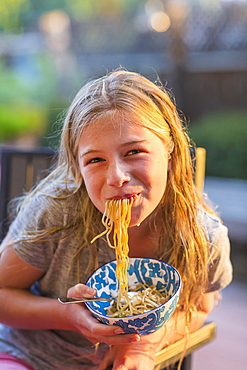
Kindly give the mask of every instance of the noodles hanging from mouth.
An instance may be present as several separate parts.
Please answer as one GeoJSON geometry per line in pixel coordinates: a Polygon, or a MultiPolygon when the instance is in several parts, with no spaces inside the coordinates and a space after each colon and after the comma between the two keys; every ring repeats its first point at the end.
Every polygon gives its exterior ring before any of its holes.
{"type": "Polygon", "coordinates": [[[130,316],[142,313],[157,307],[167,301],[170,297],[166,297],[158,291],[157,291],[153,285],[152,287],[141,285],[137,287],[138,293],[132,297],[128,294],[128,285],[127,272],[129,259],[128,255],[129,251],[128,242],[128,229],[131,219],[131,208],[137,196],[129,198],[108,200],[105,205],[105,210],[102,219],[102,223],[105,227],[105,231],[95,237],[91,242],[92,243],[105,234],[109,246],[115,249],[117,263],[116,270],[116,276],[119,282],[119,290],[116,304],[113,304],[107,312],[108,316],[130,316]],[[110,235],[112,232],[113,246],[110,240],[110,235]]]}
{"type": "Polygon", "coordinates": [[[116,276],[119,282],[119,291],[117,305],[119,310],[121,306],[120,302],[122,298],[129,299],[127,295],[128,289],[127,271],[129,259],[128,255],[129,251],[128,242],[128,229],[131,218],[131,208],[134,200],[134,196],[130,198],[107,200],[105,207],[105,211],[102,218],[102,222],[106,229],[104,232],[94,238],[91,243],[92,243],[97,239],[105,234],[107,239],[108,244],[110,247],[115,249],[117,263],[116,270],[116,276]],[[110,240],[110,235],[113,230],[113,246],[110,240]]]}

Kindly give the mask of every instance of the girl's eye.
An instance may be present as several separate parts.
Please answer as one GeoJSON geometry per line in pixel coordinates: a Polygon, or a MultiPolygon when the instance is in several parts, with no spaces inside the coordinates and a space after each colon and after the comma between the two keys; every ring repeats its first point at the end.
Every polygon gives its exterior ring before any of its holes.
{"type": "Polygon", "coordinates": [[[134,149],[129,151],[128,150],[127,156],[130,155],[141,153],[143,151],[140,149],[134,149]]]}
{"type": "Polygon", "coordinates": [[[93,158],[86,163],[88,164],[93,163],[97,163],[103,161],[103,159],[99,157],[95,157],[97,158],[93,158]]]}

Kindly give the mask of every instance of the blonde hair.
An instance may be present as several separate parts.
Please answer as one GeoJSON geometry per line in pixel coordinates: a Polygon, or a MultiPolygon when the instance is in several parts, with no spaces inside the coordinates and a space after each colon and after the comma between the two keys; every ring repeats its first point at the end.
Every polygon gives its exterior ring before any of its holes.
{"type": "MultiPolygon", "coordinates": [[[[183,284],[179,307],[187,313],[188,323],[191,313],[195,310],[202,295],[206,290],[208,279],[207,269],[209,256],[208,248],[208,239],[198,217],[198,209],[206,207],[201,195],[197,191],[193,183],[193,171],[189,149],[190,143],[185,128],[174,103],[168,92],[159,84],[153,83],[139,74],[122,70],[117,70],[101,78],[88,82],[76,95],[67,113],[63,127],[57,168],[51,174],[43,183],[44,188],[46,181],[64,181],[68,188],[68,184],[74,184],[72,190],[68,190],[67,196],[76,196],[78,200],[77,218],[74,223],[64,227],[69,233],[84,228],[83,238],[78,254],[86,244],[90,248],[91,254],[90,270],[94,270],[97,266],[97,245],[91,245],[90,241],[99,231],[101,215],[92,203],[86,191],[79,167],[78,160],[78,143],[82,132],[92,123],[101,124],[100,118],[107,114],[112,113],[133,115],[135,123],[146,127],[158,136],[164,143],[171,158],[172,168],[169,172],[166,189],[161,203],[163,218],[163,229],[160,237],[159,256],[178,269],[181,275],[183,284]],[[169,247],[164,252],[164,242],[169,247]]],[[[43,238],[52,232],[59,231],[54,229],[42,234],[43,238]]]]}

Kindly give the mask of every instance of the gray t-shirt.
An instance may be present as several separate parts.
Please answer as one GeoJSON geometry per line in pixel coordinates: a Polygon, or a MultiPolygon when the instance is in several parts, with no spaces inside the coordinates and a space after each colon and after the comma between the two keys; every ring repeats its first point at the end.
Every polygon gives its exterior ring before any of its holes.
{"type": "MultiPolygon", "coordinates": [[[[23,330],[0,325],[0,352],[9,353],[28,363],[36,370],[75,370],[79,369],[88,370],[96,369],[104,356],[107,346],[102,343],[96,352],[92,343],[76,331],[54,330],[23,330]]],[[[71,262],[78,248],[80,236],[74,234],[59,240],[55,236],[51,241],[39,242],[21,242],[16,245],[15,249],[19,257],[31,265],[43,271],[44,275],[32,288],[33,293],[54,298],[66,296],[68,288],[78,283],[77,261],[71,262]]],[[[18,240],[24,236],[24,230],[41,230],[64,225],[73,220],[76,207],[76,199],[66,198],[62,200],[47,198],[43,193],[37,193],[30,204],[21,212],[20,217],[11,224],[10,231],[13,241],[18,240]]],[[[218,219],[204,212],[200,212],[203,224],[207,228],[211,243],[211,256],[209,267],[209,281],[208,292],[222,289],[230,283],[232,276],[232,269],[229,257],[230,249],[226,226],[222,225],[218,219]]],[[[89,261],[89,251],[86,246],[82,251],[80,258],[80,281],[84,284],[89,276],[87,269],[89,261]]],[[[115,259],[115,251],[107,246],[106,243],[102,243],[99,250],[98,260],[100,265],[115,259]]],[[[47,189],[46,193],[53,193],[53,189],[47,189]]]]}

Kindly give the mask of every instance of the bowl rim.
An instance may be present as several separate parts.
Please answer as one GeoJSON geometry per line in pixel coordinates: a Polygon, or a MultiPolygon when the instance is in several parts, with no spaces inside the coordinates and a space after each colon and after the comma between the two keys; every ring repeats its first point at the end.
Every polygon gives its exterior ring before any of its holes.
{"type": "MultiPolygon", "coordinates": [[[[155,310],[156,310],[169,302],[177,293],[181,288],[181,277],[179,272],[174,266],[156,258],[140,257],[129,257],[129,262],[132,260],[145,260],[145,259],[153,261],[157,261],[171,267],[177,273],[179,282],[176,290],[172,296],[166,302],[159,306],[140,314],[128,316],[122,316],[124,317],[116,316],[116,317],[105,315],[90,306],[90,303],[86,302],[85,303],[86,307],[97,315],[103,318],[110,319],[114,319],[112,320],[119,319],[125,320],[128,319],[139,318],[146,315],[150,312],[150,313],[155,310]]],[[[111,260],[97,268],[88,278],[85,285],[89,286],[88,283],[93,274],[103,267],[113,262],[117,262],[117,260],[111,260]]]]}

